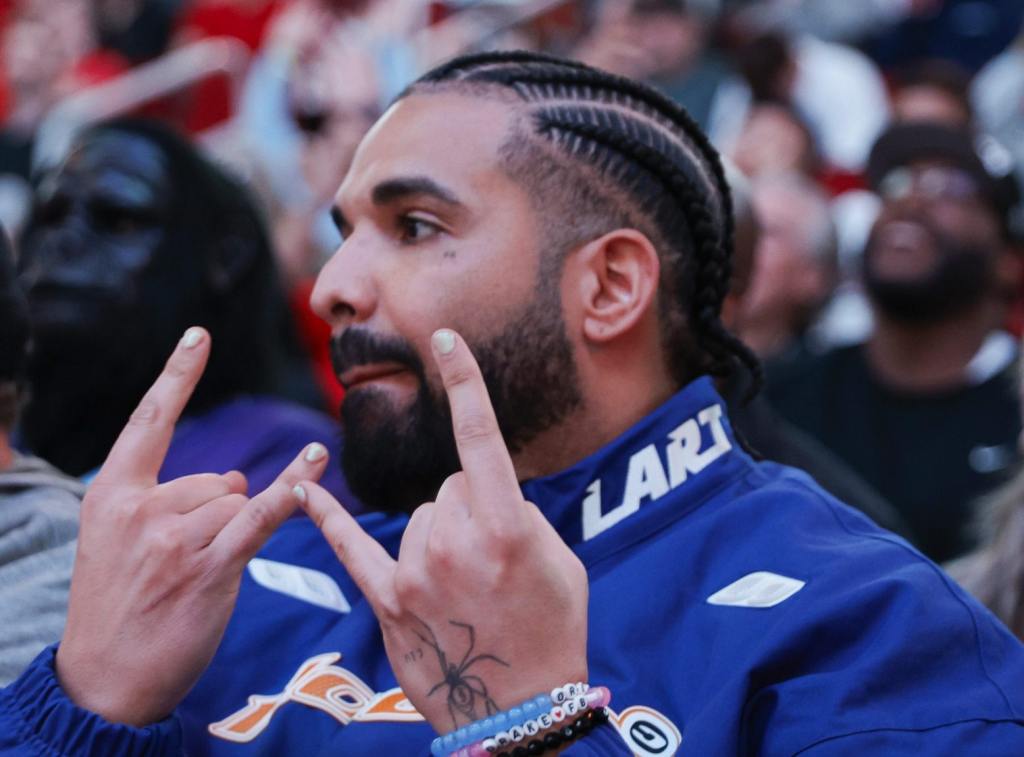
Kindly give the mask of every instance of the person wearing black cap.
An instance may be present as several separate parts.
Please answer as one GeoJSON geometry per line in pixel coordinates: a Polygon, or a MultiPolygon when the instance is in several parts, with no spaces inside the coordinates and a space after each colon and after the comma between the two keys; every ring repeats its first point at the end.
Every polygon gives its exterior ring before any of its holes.
{"type": "Polygon", "coordinates": [[[37,655],[40,648],[59,639],[63,628],[79,519],[79,502],[85,488],[77,481],[65,476],[38,458],[21,455],[12,448],[9,438],[23,394],[29,342],[28,310],[24,297],[15,284],[13,261],[4,230],[0,227],[0,629],[0,686],[10,681],[37,655]]]}
{"type": "Polygon", "coordinates": [[[918,547],[935,560],[948,560],[972,546],[968,523],[972,500],[1000,483],[1014,462],[1021,426],[1018,400],[1010,377],[1016,358],[1016,342],[1000,329],[1011,293],[1019,278],[1019,194],[1008,153],[993,142],[934,122],[894,125],[877,140],[868,162],[868,181],[882,199],[881,211],[867,241],[863,261],[863,280],[876,323],[866,343],[836,350],[798,365],[779,366],[771,377],[769,396],[781,413],[825,443],[898,508],[918,538],[918,547]]]}

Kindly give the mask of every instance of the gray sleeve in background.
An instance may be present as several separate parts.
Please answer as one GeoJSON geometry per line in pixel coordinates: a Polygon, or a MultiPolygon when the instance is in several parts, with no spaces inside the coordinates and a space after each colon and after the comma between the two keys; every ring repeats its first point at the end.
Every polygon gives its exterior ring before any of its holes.
{"type": "Polygon", "coordinates": [[[27,477],[24,470],[0,474],[0,687],[12,681],[44,647],[58,641],[63,631],[79,521],[80,485],[54,472],[36,469],[27,477]],[[35,485],[26,486],[27,479],[35,479],[35,485]]]}

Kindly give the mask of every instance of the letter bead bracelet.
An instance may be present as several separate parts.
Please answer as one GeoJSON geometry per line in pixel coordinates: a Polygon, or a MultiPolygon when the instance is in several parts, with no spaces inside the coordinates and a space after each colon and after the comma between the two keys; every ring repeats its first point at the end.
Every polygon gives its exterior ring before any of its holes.
{"type": "Polygon", "coordinates": [[[603,707],[589,710],[570,724],[544,734],[543,739],[539,737],[528,742],[524,745],[517,745],[509,751],[497,752],[493,757],[527,757],[531,755],[541,755],[550,750],[555,750],[573,740],[584,736],[594,728],[608,721],[609,717],[608,711],[603,707]]]}
{"type": "Polygon", "coordinates": [[[433,741],[431,747],[433,757],[484,757],[537,736],[538,744],[543,748],[543,734],[566,720],[594,708],[603,709],[610,700],[610,692],[604,687],[590,688],[586,683],[568,683],[554,689],[550,693],[538,695],[512,708],[472,723],[433,741]]]}

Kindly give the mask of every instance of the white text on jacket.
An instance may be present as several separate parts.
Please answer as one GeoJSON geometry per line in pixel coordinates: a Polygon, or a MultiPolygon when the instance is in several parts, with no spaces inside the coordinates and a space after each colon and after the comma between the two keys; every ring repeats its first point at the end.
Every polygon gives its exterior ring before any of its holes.
{"type": "Polygon", "coordinates": [[[722,408],[719,403],[700,410],[696,418],[690,418],[669,433],[665,451],[668,468],[667,475],[655,444],[649,444],[630,457],[622,503],[607,512],[602,512],[601,481],[596,479],[588,488],[582,507],[583,539],[589,540],[638,511],[644,498],[655,501],[684,482],[689,474],[697,474],[733,447],[722,425],[722,408]],[[711,435],[711,445],[702,450],[701,426],[707,427],[711,435]]]}

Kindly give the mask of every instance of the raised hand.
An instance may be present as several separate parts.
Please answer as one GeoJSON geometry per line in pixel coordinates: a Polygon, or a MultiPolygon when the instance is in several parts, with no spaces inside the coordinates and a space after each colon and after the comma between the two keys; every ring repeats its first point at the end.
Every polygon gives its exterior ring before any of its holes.
{"type": "Polygon", "coordinates": [[[303,504],[370,603],[379,619],[390,663],[406,696],[439,732],[444,733],[567,682],[586,680],[587,600],[588,587],[585,569],[536,507],[523,499],[509,453],[500,433],[480,370],[464,341],[449,330],[436,332],[432,345],[451,407],[454,432],[463,470],[446,479],[434,502],[423,504],[413,513],[402,540],[397,562],[323,489],[312,482],[299,484],[307,496],[303,504]]]}
{"type": "Polygon", "coordinates": [[[243,567],[298,503],[292,487],[301,479],[321,477],[328,454],[320,444],[309,445],[263,493],[249,500],[242,473],[190,475],[161,485],[156,481],[177,421],[201,375],[210,352],[209,334],[195,327],[185,334],[162,373],[136,408],[82,502],[80,531],[65,632],[56,656],[56,670],[63,689],[74,702],[112,721],[144,726],[168,715],[198,679],[216,650],[234,606],[243,567]]]}

